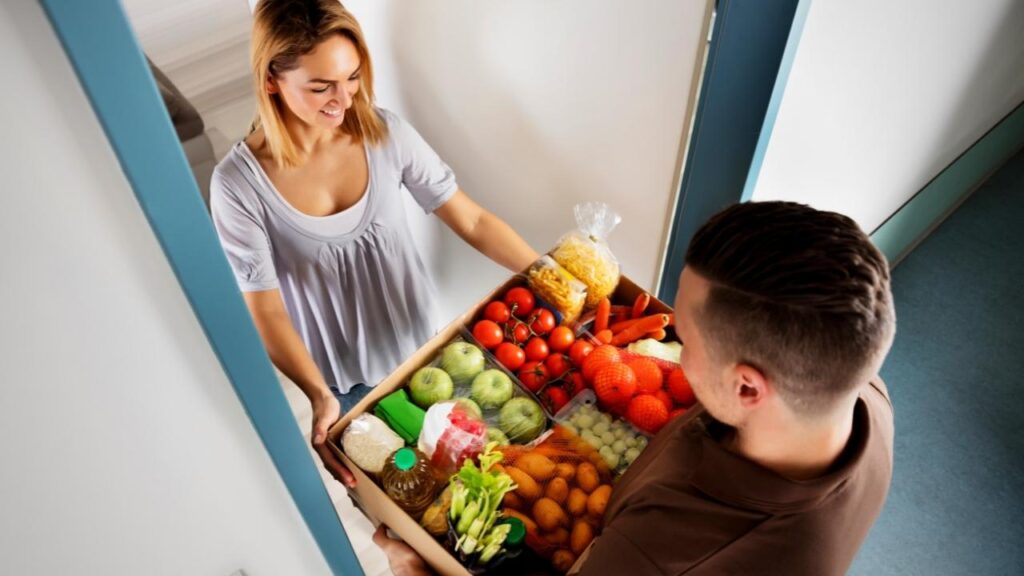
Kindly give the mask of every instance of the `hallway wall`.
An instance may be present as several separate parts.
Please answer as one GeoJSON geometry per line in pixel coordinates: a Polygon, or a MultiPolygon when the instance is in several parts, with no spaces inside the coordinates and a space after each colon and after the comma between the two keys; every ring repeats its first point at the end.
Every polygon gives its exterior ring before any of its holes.
{"type": "Polygon", "coordinates": [[[753,195],[754,200],[788,199],[847,214],[870,233],[1024,99],[1024,3],[1017,0],[979,0],[968,2],[923,0],[885,1],[813,0],[753,195]]]}
{"type": "Polygon", "coordinates": [[[0,49],[7,57],[8,73],[18,81],[14,105],[0,107],[5,185],[0,200],[0,259],[4,264],[0,303],[0,346],[4,379],[0,395],[0,574],[201,574],[227,576],[243,568],[250,574],[328,574],[327,566],[206,339],[39,4],[29,0],[0,3],[0,49]]]}

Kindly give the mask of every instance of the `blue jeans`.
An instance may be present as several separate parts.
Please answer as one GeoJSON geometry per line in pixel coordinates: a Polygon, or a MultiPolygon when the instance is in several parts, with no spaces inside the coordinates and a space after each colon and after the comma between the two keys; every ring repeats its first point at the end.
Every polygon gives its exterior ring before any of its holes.
{"type": "Polygon", "coordinates": [[[332,388],[332,391],[339,402],[341,415],[345,414],[349,411],[370,392],[373,388],[361,383],[357,383],[350,389],[348,393],[340,393],[340,391],[332,388]]]}

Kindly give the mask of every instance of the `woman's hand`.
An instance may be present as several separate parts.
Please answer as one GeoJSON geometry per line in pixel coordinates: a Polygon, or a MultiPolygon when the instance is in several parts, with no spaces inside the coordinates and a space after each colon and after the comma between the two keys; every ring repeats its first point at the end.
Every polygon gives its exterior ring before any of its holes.
{"type": "Polygon", "coordinates": [[[317,397],[312,401],[313,417],[311,438],[314,446],[323,444],[327,436],[327,432],[331,425],[338,421],[340,417],[340,404],[333,394],[324,394],[317,397]]]}
{"type": "Polygon", "coordinates": [[[323,462],[326,469],[339,481],[349,487],[355,487],[355,478],[334,455],[326,441],[327,431],[340,417],[340,405],[325,382],[319,370],[291,322],[278,289],[244,293],[245,300],[269,355],[275,366],[302,390],[311,403],[313,411],[313,421],[311,435],[311,443],[323,462]]]}
{"type": "Polygon", "coordinates": [[[356,482],[354,475],[337,459],[326,442],[327,432],[332,425],[340,419],[340,404],[333,394],[326,394],[316,398],[312,403],[313,413],[313,420],[311,437],[313,447],[321,458],[326,469],[331,473],[334,478],[350,488],[355,486],[356,482]]]}
{"type": "Polygon", "coordinates": [[[380,547],[388,558],[391,571],[396,576],[429,576],[433,573],[422,558],[409,546],[402,541],[389,538],[386,533],[387,528],[384,524],[380,524],[372,537],[373,542],[380,547]]]}

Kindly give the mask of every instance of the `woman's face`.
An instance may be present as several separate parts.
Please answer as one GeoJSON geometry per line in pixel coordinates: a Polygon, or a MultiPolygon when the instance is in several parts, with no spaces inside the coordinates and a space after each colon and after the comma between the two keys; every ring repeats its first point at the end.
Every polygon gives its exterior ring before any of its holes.
{"type": "Polygon", "coordinates": [[[335,35],[317,45],[313,51],[299,58],[298,67],[268,80],[268,90],[272,93],[278,93],[285,105],[292,114],[308,125],[331,129],[336,128],[342,124],[346,112],[352,105],[354,97],[359,90],[361,61],[355,46],[351,40],[341,35],[335,35]]]}

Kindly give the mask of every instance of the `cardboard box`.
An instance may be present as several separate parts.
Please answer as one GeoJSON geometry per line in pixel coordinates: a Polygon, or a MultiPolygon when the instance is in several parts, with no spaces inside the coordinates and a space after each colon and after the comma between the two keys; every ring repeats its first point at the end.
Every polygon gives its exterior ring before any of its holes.
{"type": "MultiPolygon", "coordinates": [[[[328,432],[328,443],[334,452],[356,477],[357,483],[355,489],[349,489],[350,494],[357,504],[374,524],[384,523],[423,557],[430,566],[440,574],[468,576],[469,572],[446,549],[418,524],[418,520],[411,517],[388,497],[379,485],[353,463],[339,447],[339,440],[343,431],[355,417],[372,409],[380,399],[405,385],[417,369],[430,363],[445,344],[459,336],[462,328],[471,325],[488,303],[501,296],[511,287],[527,285],[525,277],[517,274],[457,318],[404,362],[348,413],[341,418],[328,432]]],[[[643,290],[623,275],[612,299],[615,304],[631,304],[643,290]]],[[[671,308],[652,296],[648,312],[672,312],[671,308]]]]}

